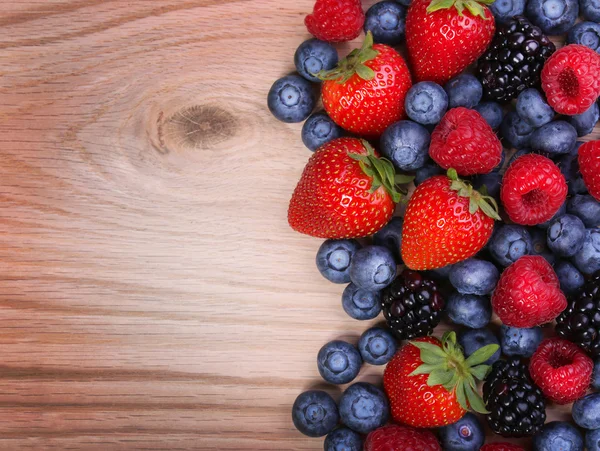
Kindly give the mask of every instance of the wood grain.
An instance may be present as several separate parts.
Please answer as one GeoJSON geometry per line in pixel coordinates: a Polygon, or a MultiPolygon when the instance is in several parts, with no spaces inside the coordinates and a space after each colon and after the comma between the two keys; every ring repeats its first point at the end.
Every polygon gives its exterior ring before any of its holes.
{"type": "MultiPolygon", "coordinates": [[[[24,0],[3,2],[0,22],[0,241],[0,450],[319,450],[323,441],[301,437],[293,428],[289,410],[298,392],[320,384],[314,357],[322,344],[335,337],[355,341],[368,324],[351,321],[339,306],[342,287],[331,285],[319,276],[313,261],[319,241],[293,233],[286,223],[287,202],[309,153],[299,139],[300,125],[285,125],[274,120],[265,108],[266,93],[275,79],[293,70],[293,51],[307,36],[302,17],[311,9],[312,0],[198,0],[194,1],[24,0]]],[[[359,379],[378,382],[381,368],[365,367],[359,379]]]]}

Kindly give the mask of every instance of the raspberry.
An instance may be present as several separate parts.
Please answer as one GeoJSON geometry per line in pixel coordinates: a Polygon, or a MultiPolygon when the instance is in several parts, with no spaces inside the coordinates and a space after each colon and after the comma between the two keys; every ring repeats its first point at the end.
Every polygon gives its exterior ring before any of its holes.
{"type": "Polygon", "coordinates": [[[505,325],[520,328],[528,328],[540,325],[551,321],[559,315],[567,306],[567,300],[560,289],[559,280],[551,265],[542,256],[523,256],[505,270],[501,276],[491,300],[493,309],[505,325]]]}
{"type": "Polygon", "coordinates": [[[317,0],[312,13],[305,18],[305,24],[309,32],[318,39],[330,42],[342,42],[351,40],[359,36],[365,20],[365,15],[362,9],[360,0],[317,0]]]}
{"type": "Polygon", "coordinates": [[[549,158],[536,154],[527,154],[516,159],[507,170],[503,179],[501,191],[501,200],[508,215],[513,222],[523,225],[536,225],[550,220],[565,202],[568,189],[566,181],[560,170],[549,158]]]}
{"type": "Polygon", "coordinates": [[[480,450],[481,451],[525,451],[524,448],[520,447],[520,446],[508,443],[496,443],[492,444],[488,444],[483,446],[480,450]]]}
{"type": "Polygon", "coordinates": [[[461,107],[449,110],[434,130],[432,134],[429,152],[432,159],[439,165],[445,169],[454,168],[460,176],[489,173],[500,163],[502,155],[502,144],[490,126],[477,111],[461,107]]]}
{"type": "Polygon", "coordinates": [[[564,47],[553,54],[547,61],[543,68],[541,76],[543,89],[547,97],[549,105],[558,113],[568,115],[574,115],[581,114],[589,109],[600,95],[600,55],[586,46],[573,44],[564,47]]]}
{"type": "Polygon", "coordinates": [[[558,404],[568,404],[584,396],[590,384],[594,364],[592,359],[585,354],[583,350],[573,343],[560,338],[549,338],[542,342],[530,360],[530,371],[532,379],[539,386],[546,397],[558,404]]]}
{"type": "Polygon", "coordinates": [[[590,194],[596,199],[600,201],[600,140],[585,143],[578,149],[578,161],[583,180],[590,194]]]}
{"type": "Polygon", "coordinates": [[[369,434],[366,439],[364,446],[364,451],[386,451],[390,450],[417,451],[440,451],[442,450],[438,442],[433,433],[425,429],[419,430],[410,427],[391,424],[377,429],[369,434]]]}

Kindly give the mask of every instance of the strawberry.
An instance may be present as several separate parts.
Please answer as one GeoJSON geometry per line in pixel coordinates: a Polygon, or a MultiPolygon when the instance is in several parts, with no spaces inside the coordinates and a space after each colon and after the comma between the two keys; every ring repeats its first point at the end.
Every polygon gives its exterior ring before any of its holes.
{"type": "Polygon", "coordinates": [[[578,161],[583,180],[588,190],[589,194],[593,196],[596,200],[600,201],[600,140],[584,143],[578,150],[578,161]]]}
{"type": "Polygon", "coordinates": [[[384,387],[389,399],[392,415],[395,421],[419,428],[433,428],[455,423],[471,408],[479,413],[487,413],[483,401],[477,391],[476,380],[483,380],[491,367],[483,363],[499,349],[497,343],[485,346],[474,352],[469,358],[465,360],[462,349],[456,342],[456,333],[451,331],[446,333],[441,341],[434,337],[423,337],[411,342],[398,351],[386,368],[384,374],[384,387]]]}
{"type": "Polygon", "coordinates": [[[500,220],[495,200],[477,191],[469,184],[459,179],[454,169],[448,169],[448,176],[438,176],[432,177],[419,185],[410,199],[406,210],[402,233],[401,253],[404,263],[412,270],[426,270],[440,268],[470,258],[482,249],[489,239],[493,231],[494,219],[500,220]]]}
{"type": "Polygon", "coordinates": [[[391,219],[395,205],[401,198],[394,184],[409,181],[401,176],[396,176],[391,162],[378,157],[371,146],[365,141],[355,138],[341,138],[329,142],[318,149],[310,158],[297,185],[290,202],[288,213],[288,221],[291,227],[298,232],[317,237],[337,239],[369,236],[379,230],[391,219]]]}
{"type": "Polygon", "coordinates": [[[359,36],[364,24],[365,17],[360,0],[317,0],[314,6],[312,14],[309,14],[305,19],[305,24],[309,32],[318,39],[331,42],[342,42],[351,40],[359,36]]]}
{"type": "Polygon", "coordinates": [[[353,50],[335,69],[319,72],[319,77],[324,81],[322,85],[322,98],[325,109],[334,122],[346,130],[368,138],[378,138],[388,126],[405,116],[404,104],[406,95],[412,84],[409,70],[402,56],[395,50],[387,45],[379,44],[373,45],[373,35],[368,31],[362,48],[353,50]]]}
{"type": "Polygon", "coordinates": [[[391,450],[414,451],[443,451],[433,432],[426,430],[419,430],[405,426],[390,424],[369,433],[364,444],[363,451],[387,451],[391,450]]]}
{"type": "Polygon", "coordinates": [[[406,25],[406,38],[409,57],[416,81],[432,81],[442,85],[459,73],[481,56],[491,42],[495,32],[495,19],[486,4],[491,4],[494,0],[413,0],[407,12],[406,25]]]}

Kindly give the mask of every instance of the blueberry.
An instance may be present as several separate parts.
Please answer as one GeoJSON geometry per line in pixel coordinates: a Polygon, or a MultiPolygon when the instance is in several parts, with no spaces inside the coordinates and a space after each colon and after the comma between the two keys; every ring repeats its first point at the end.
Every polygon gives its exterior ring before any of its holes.
{"type": "Polygon", "coordinates": [[[551,154],[566,154],[570,152],[576,144],[577,138],[577,131],[570,123],[563,121],[555,121],[547,124],[534,131],[531,136],[531,146],[534,151],[543,152],[551,154]]]}
{"type": "Polygon", "coordinates": [[[409,7],[411,3],[411,0],[395,0],[396,2],[406,7],[409,7]]]}
{"type": "Polygon", "coordinates": [[[479,451],[485,440],[485,433],[481,424],[477,417],[468,411],[458,422],[439,428],[440,443],[445,451],[479,451]]]}
{"type": "Polygon", "coordinates": [[[430,134],[423,126],[411,121],[406,120],[395,123],[389,126],[382,135],[380,149],[383,155],[390,159],[395,167],[403,171],[413,171],[422,167],[428,158],[428,154],[430,141],[430,134]]]}
{"type": "Polygon", "coordinates": [[[583,286],[585,281],[582,273],[571,263],[567,261],[559,261],[554,268],[559,280],[561,290],[569,296],[574,294],[583,286]]]}
{"type": "Polygon", "coordinates": [[[379,291],[388,286],[395,278],[397,269],[393,253],[387,247],[371,245],[363,248],[356,252],[350,266],[350,277],[352,282],[360,288],[370,291],[379,291]]]}
{"type": "Polygon", "coordinates": [[[463,73],[451,79],[444,87],[445,90],[448,96],[448,102],[449,108],[463,107],[468,108],[473,108],[481,101],[483,94],[483,88],[481,83],[473,74],[463,73]]]}
{"type": "Polygon", "coordinates": [[[338,407],[332,397],[324,391],[312,390],[303,393],[298,396],[293,405],[292,412],[292,417],[295,427],[302,433],[311,437],[318,437],[323,436],[332,431],[339,421],[338,407]]]}
{"type": "Polygon", "coordinates": [[[541,327],[525,328],[518,328],[502,325],[500,331],[500,340],[502,353],[508,356],[519,356],[528,358],[531,357],[543,339],[543,333],[541,327]]]}
{"type": "Polygon", "coordinates": [[[359,320],[368,320],[377,317],[381,311],[381,293],[363,290],[351,283],[343,290],[342,301],[342,305],[345,312],[354,319],[359,320]]]}
{"type": "Polygon", "coordinates": [[[572,409],[572,413],[573,419],[577,425],[585,429],[596,429],[600,428],[600,394],[594,393],[581,398],[574,402],[572,409]]]}
{"type": "Polygon", "coordinates": [[[474,177],[473,182],[473,186],[480,191],[483,186],[486,188],[488,195],[493,197],[497,200],[501,199],[500,198],[501,185],[503,176],[497,172],[493,172],[486,174],[481,174],[474,177]]]}
{"type": "Polygon", "coordinates": [[[510,159],[509,160],[508,166],[512,165],[513,162],[522,156],[533,152],[532,149],[528,148],[523,148],[514,152],[510,159]]]}
{"type": "Polygon", "coordinates": [[[294,61],[296,69],[300,75],[309,81],[314,82],[318,82],[322,81],[316,75],[323,70],[330,70],[337,66],[339,58],[337,51],[331,44],[314,38],[303,42],[295,52],[294,61]]]}
{"type": "Polygon", "coordinates": [[[389,404],[386,396],[383,391],[371,384],[358,382],[352,385],[346,389],[341,398],[339,407],[342,423],[351,429],[362,434],[366,434],[384,425],[389,420],[389,404]]]}
{"type": "Polygon", "coordinates": [[[400,217],[393,217],[388,224],[376,233],[373,237],[373,244],[388,248],[394,255],[397,264],[402,263],[400,251],[402,240],[402,235],[403,219],[400,217]]]}
{"type": "Polygon", "coordinates": [[[511,20],[515,16],[519,15],[523,15],[525,10],[525,0],[496,0],[496,1],[489,6],[489,7],[498,23],[505,23],[511,20]]]}
{"type": "Polygon", "coordinates": [[[573,258],[573,262],[578,269],[583,273],[587,275],[592,274],[600,269],[600,229],[586,229],[583,245],[581,249],[573,258]]]}
{"type": "Polygon", "coordinates": [[[344,133],[343,129],[333,122],[333,121],[325,112],[320,112],[312,114],[303,125],[301,134],[302,140],[306,147],[312,151],[316,150],[323,145],[332,140],[342,137],[344,133]]]}
{"type": "MultiPolygon", "coordinates": [[[[556,162],[567,182],[569,191],[569,194],[580,194],[587,193],[587,187],[586,187],[579,169],[578,156],[577,152],[572,152],[570,153],[559,157],[556,162]]],[[[578,142],[575,147],[577,150],[581,144],[578,142]]]]}
{"type": "Polygon", "coordinates": [[[430,162],[425,164],[422,168],[418,169],[415,174],[414,184],[417,186],[426,180],[434,176],[443,174],[446,172],[442,168],[433,162],[430,162]]]}
{"type": "MultiPolygon", "coordinates": [[[[495,130],[499,128],[502,122],[504,115],[502,108],[499,104],[495,102],[488,101],[486,102],[482,102],[475,106],[473,109],[477,111],[491,127],[495,130]]],[[[498,1],[510,1],[508,0],[497,0],[494,4],[498,3],[498,1]]]]}
{"type": "Polygon", "coordinates": [[[520,118],[527,122],[531,127],[538,128],[552,121],[555,115],[555,113],[538,90],[532,88],[524,90],[520,93],[517,99],[516,110],[520,118]]]}
{"type": "Polygon", "coordinates": [[[449,277],[451,284],[457,289],[459,293],[466,294],[484,295],[489,294],[494,290],[499,278],[499,272],[495,265],[487,261],[474,258],[471,258],[454,264],[450,272],[449,277]]]}
{"type": "Polygon", "coordinates": [[[600,0],[580,0],[581,10],[582,15],[584,19],[588,21],[600,23],[600,0]]]}
{"type": "Polygon", "coordinates": [[[359,339],[358,348],[364,361],[372,365],[383,365],[389,362],[395,354],[398,348],[396,340],[389,330],[379,327],[372,327],[364,332],[359,339]]]}
{"type": "Polygon", "coordinates": [[[317,357],[317,364],[319,372],[325,381],[334,384],[345,384],[350,382],[355,379],[359,372],[362,364],[362,359],[358,350],[352,345],[346,342],[338,340],[334,340],[324,345],[320,350],[317,357]]]}
{"type": "Polygon", "coordinates": [[[363,440],[360,434],[357,433],[346,427],[340,427],[328,434],[324,442],[324,451],[363,451],[363,440]]]}
{"type": "MultiPolygon", "coordinates": [[[[469,329],[462,331],[458,334],[458,341],[464,350],[464,354],[467,358],[477,350],[487,345],[494,344],[500,345],[499,341],[492,331],[486,328],[480,328],[478,329],[469,329]]],[[[497,361],[500,357],[501,353],[500,348],[484,364],[490,365],[497,361]]]]}
{"type": "Polygon", "coordinates": [[[531,236],[526,228],[518,225],[502,225],[495,230],[490,240],[488,248],[493,258],[502,266],[508,266],[523,256],[531,254],[533,245],[531,236]]]}
{"type": "Polygon", "coordinates": [[[591,383],[592,388],[595,390],[600,390],[600,359],[598,359],[594,362],[593,373],[591,383]]]}
{"type": "MultiPolygon", "coordinates": [[[[569,32],[567,38],[567,44],[576,44],[585,45],[600,54],[600,24],[592,22],[582,22],[575,25],[569,32]]],[[[598,2],[600,12],[600,1],[599,4],[598,2]]],[[[583,5],[580,6],[583,10],[583,5]]]]}
{"type": "Polygon", "coordinates": [[[581,248],[583,244],[583,240],[585,233],[585,227],[583,223],[578,217],[567,214],[553,220],[547,230],[547,243],[549,248],[557,255],[561,257],[571,257],[577,253],[581,248]]]}
{"type": "Polygon", "coordinates": [[[455,292],[448,297],[446,305],[446,311],[451,321],[456,324],[464,325],[470,328],[476,329],[484,327],[490,322],[492,314],[490,302],[488,297],[466,294],[462,294],[455,292]]]}
{"type": "Polygon", "coordinates": [[[370,7],[366,13],[364,25],[364,32],[372,31],[374,42],[390,45],[396,45],[404,41],[406,16],[407,8],[394,1],[389,1],[385,0],[377,3],[370,7]]]}
{"type": "Polygon", "coordinates": [[[567,206],[567,212],[579,217],[587,228],[591,228],[600,226],[600,203],[589,194],[583,195],[576,195],[569,199],[567,206]]]}
{"type": "Polygon", "coordinates": [[[547,260],[550,264],[554,264],[556,260],[556,256],[552,253],[548,247],[547,242],[547,232],[539,228],[530,227],[528,230],[532,238],[532,250],[531,255],[537,255],[541,256],[547,260]]]}
{"type": "Polygon", "coordinates": [[[316,105],[317,97],[311,83],[305,79],[298,75],[289,75],[276,81],[272,86],[268,95],[268,106],[270,111],[278,120],[289,123],[301,122],[308,118],[316,105]]]}
{"type": "Polygon", "coordinates": [[[430,277],[435,280],[441,280],[448,279],[449,277],[450,272],[453,266],[454,265],[448,265],[446,266],[441,268],[437,268],[432,270],[427,271],[426,274],[430,277]]]}
{"type": "Polygon", "coordinates": [[[527,17],[547,35],[560,35],[564,34],[572,28],[579,14],[579,5],[577,0],[528,0],[526,8],[527,17]]]}
{"type": "Polygon", "coordinates": [[[579,431],[574,426],[569,423],[560,421],[553,421],[555,422],[546,423],[540,432],[533,437],[533,445],[534,451],[584,451],[584,446],[583,439],[579,431]]]}
{"type": "Polygon", "coordinates": [[[587,451],[600,451],[600,428],[595,430],[590,430],[586,431],[585,436],[585,445],[587,451]]]}
{"type": "Polygon", "coordinates": [[[316,264],[319,271],[326,279],[332,282],[341,284],[350,282],[350,266],[354,256],[361,246],[355,239],[343,239],[341,240],[326,240],[320,247],[317,253],[316,260],[316,264]]]}
{"type": "Polygon", "coordinates": [[[533,133],[534,129],[515,112],[511,111],[505,115],[500,128],[501,133],[504,139],[511,147],[519,149],[526,148],[530,143],[531,134],[533,133]]]}
{"type": "Polygon", "coordinates": [[[448,96],[442,87],[434,82],[424,81],[413,85],[408,92],[405,101],[405,109],[408,117],[416,122],[424,125],[435,124],[439,123],[448,109],[448,96]]]}
{"type": "Polygon", "coordinates": [[[567,210],[567,202],[565,201],[561,206],[555,215],[549,220],[543,223],[538,224],[535,226],[541,229],[546,230],[554,220],[566,214],[567,210]]]}
{"type": "Polygon", "coordinates": [[[576,129],[577,135],[581,137],[591,134],[600,117],[600,109],[597,103],[593,103],[591,107],[583,113],[578,115],[570,116],[568,119],[569,123],[576,129]]]}

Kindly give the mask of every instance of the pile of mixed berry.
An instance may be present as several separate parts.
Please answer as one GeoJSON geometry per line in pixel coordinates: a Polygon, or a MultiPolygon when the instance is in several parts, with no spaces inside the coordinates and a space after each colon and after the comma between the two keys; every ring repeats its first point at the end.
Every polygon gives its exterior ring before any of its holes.
{"type": "Polygon", "coordinates": [[[321,274],[332,282],[347,285],[342,294],[343,311],[356,320],[372,320],[382,313],[386,323],[366,330],[356,344],[335,340],[324,345],[317,354],[318,371],[329,384],[349,384],[337,402],[323,390],[300,393],[291,410],[298,431],[312,437],[325,436],[324,451],[513,451],[525,449],[501,438],[531,438],[521,441],[536,451],[600,451],[600,391],[600,339],[600,141],[578,142],[599,123],[600,69],[600,0],[444,0],[380,1],[364,12],[360,0],[318,0],[304,23],[314,38],[300,44],[294,56],[297,73],[276,80],[268,95],[269,110],[283,122],[304,122],[301,139],[313,153],[292,196],[288,216],[290,226],[300,233],[326,239],[317,252],[316,263],[321,274]],[[351,384],[364,364],[386,365],[381,387],[362,382],[351,384]],[[546,408],[572,403],[572,421],[547,421],[546,408]],[[357,38],[365,30],[364,44],[341,59],[333,44],[357,38]],[[441,321],[452,325],[438,338],[433,335],[441,321]],[[566,43],[558,49],[549,37],[566,35],[566,43]],[[485,443],[484,421],[497,436],[485,443]],[[320,97],[324,111],[314,112],[320,97]]]}

